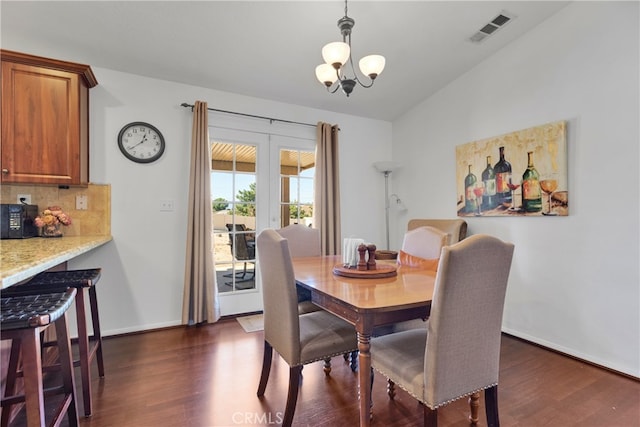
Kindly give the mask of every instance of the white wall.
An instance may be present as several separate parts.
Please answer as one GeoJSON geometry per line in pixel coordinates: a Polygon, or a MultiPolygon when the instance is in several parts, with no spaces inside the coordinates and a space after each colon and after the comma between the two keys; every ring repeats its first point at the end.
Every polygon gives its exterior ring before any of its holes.
{"type": "Polygon", "coordinates": [[[544,218],[466,218],[470,234],[489,233],[516,244],[504,316],[503,331],[635,376],[640,376],[639,215],[639,31],[637,2],[575,2],[455,81],[393,124],[393,157],[405,165],[394,177],[394,186],[409,209],[394,225],[396,248],[408,218],[433,217],[452,218],[456,216],[455,163],[455,145],[559,120],[568,120],[568,141],[570,213],[568,217],[544,218]]]}
{"type": "Polygon", "coordinates": [[[342,228],[344,235],[361,235],[373,241],[383,241],[384,221],[382,178],[372,167],[373,162],[391,157],[391,123],[289,105],[93,67],[99,85],[91,90],[91,181],[112,185],[112,228],[113,242],[73,261],[69,268],[103,266],[103,276],[99,285],[102,327],[105,335],[150,329],[180,324],[181,319],[186,229],[188,179],[192,110],[178,106],[184,102],[192,104],[197,100],[207,101],[209,107],[308,123],[324,121],[341,125],[340,144],[342,190],[342,228]],[[160,160],[151,164],[136,164],[126,159],[119,151],[116,139],[121,126],[133,121],[146,121],[159,128],[166,139],[166,151],[160,160]],[[174,200],[175,212],[159,212],[159,200],[174,200]]]}

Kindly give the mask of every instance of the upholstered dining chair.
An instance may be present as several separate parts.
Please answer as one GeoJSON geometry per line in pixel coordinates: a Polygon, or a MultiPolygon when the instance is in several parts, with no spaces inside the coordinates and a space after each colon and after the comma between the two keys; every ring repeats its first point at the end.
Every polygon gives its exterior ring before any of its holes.
{"type": "MultiPolygon", "coordinates": [[[[437,269],[442,248],[447,244],[450,236],[449,234],[437,228],[429,226],[423,226],[412,229],[406,232],[403,241],[402,248],[398,256],[397,263],[411,268],[414,267],[435,271],[437,269]]],[[[426,327],[425,319],[414,319],[382,326],[374,328],[373,336],[378,336],[401,331],[426,327]]]]}
{"type": "Polygon", "coordinates": [[[409,231],[422,226],[429,226],[440,229],[444,232],[449,234],[449,240],[447,244],[450,245],[458,242],[464,239],[467,233],[467,224],[465,220],[461,219],[411,219],[408,221],[407,230],[409,231]]]}
{"type": "Polygon", "coordinates": [[[372,367],[390,380],[389,396],[393,397],[395,383],[423,404],[425,426],[437,426],[437,409],[458,399],[484,390],[486,414],[489,426],[499,426],[497,392],[503,307],[514,248],[513,244],[507,243],[489,235],[474,235],[454,245],[444,247],[441,254],[427,328],[414,329],[374,338],[371,343],[371,355],[372,367]]]}
{"type": "MultiPolygon", "coordinates": [[[[287,239],[292,258],[301,257],[321,256],[320,230],[299,224],[292,224],[285,227],[275,230],[282,236],[287,239]]],[[[311,293],[307,290],[296,284],[296,288],[298,299],[298,307],[299,315],[316,311],[323,309],[311,302],[311,293]]],[[[344,354],[344,360],[350,363],[351,368],[354,373],[357,369],[357,351],[344,354]]],[[[325,365],[330,366],[330,359],[326,359],[325,365]]]]}
{"type": "Polygon", "coordinates": [[[320,229],[318,229],[309,227],[302,224],[291,224],[276,230],[280,235],[288,240],[289,249],[292,257],[306,257],[321,256],[320,229]]]}
{"type": "MultiPolygon", "coordinates": [[[[265,392],[271,367],[273,350],[276,350],[289,366],[289,383],[287,400],[282,425],[290,427],[294,415],[303,365],[322,360],[353,351],[357,348],[356,331],[352,325],[324,310],[299,315],[298,308],[294,273],[287,240],[273,229],[265,229],[257,236],[258,266],[262,279],[264,311],[264,350],[262,370],[257,395],[261,398],[265,392]]],[[[330,368],[324,371],[329,373],[330,368]]]]}
{"type": "MultiPolygon", "coordinates": [[[[299,224],[292,224],[276,230],[281,236],[287,239],[290,252],[293,258],[300,257],[321,256],[320,230],[299,224]]],[[[297,285],[296,287],[298,298],[298,302],[299,314],[321,310],[320,307],[312,303],[310,292],[297,285]]]]}
{"type": "MultiPolygon", "coordinates": [[[[276,230],[281,236],[287,239],[292,258],[301,257],[321,256],[320,230],[299,224],[292,224],[276,230]]],[[[303,314],[321,310],[321,308],[311,302],[311,293],[307,290],[296,284],[296,288],[298,299],[298,310],[299,314],[303,314]]],[[[344,354],[344,360],[350,363],[351,369],[357,371],[357,351],[344,354]]],[[[326,366],[330,366],[330,359],[325,361],[326,366]]]]}
{"type": "Polygon", "coordinates": [[[431,226],[421,226],[406,232],[403,239],[402,251],[412,256],[424,259],[439,259],[442,247],[448,244],[450,238],[450,234],[431,226]]]}

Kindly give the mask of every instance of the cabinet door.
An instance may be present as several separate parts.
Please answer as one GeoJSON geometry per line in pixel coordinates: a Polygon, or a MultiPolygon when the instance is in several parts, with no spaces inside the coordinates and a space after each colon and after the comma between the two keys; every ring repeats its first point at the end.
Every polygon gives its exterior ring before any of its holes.
{"type": "Polygon", "coordinates": [[[10,183],[44,183],[68,185],[85,184],[88,180],[88,173],[81,172],[81,164],[86,164],[86,160],[81,158],[81,139],[80,116],[82,90],[78,75],[74,73],[3,61],[2,66],[2,182],[10,183]]]}

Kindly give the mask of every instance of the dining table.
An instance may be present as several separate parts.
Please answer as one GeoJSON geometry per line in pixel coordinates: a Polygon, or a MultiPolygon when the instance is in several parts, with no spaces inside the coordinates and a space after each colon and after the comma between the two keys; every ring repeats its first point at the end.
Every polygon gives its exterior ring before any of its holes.
{"type": "Polygon", "coordinates": [[[397,265],[395,260],[380,260],[376,262],[379,273],[372,268],[368,271],[359,273],[354,269],[344,270],[341,254],[316,257],[304,257],[292,259],[295,278],[298,285],[310,291],[313,303],[354,325],[357,335],[359,355],[358,360],[359,406],[360,426],[369,426],[371,422],[371,364],[370,341],[375,327],[381,326],[418,318],[426,319],[429,315],[435,282],[436,272],[421,268],[397,265]]]}

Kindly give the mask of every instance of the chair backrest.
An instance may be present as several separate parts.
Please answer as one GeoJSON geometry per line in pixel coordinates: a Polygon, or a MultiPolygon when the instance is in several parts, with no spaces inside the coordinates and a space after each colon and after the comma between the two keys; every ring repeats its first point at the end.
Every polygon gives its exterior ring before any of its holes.
{"type": "Polygon", "coordinates": [[[249,246],[247,240],[246,228],[244,224],[234,224],[226,224],[227,229],[231,231],[235,228],[236,233],[234,234],[230,233],[229,236],[232,253],[236,260],[250,260],[255,258],[255,248],[249,246]]]}
{"type": "Polygon", "coordinates": [[[404,236],[402,247],[402,251],[416,257],[427,259],[435,259],[440,257],[442,247],[446,245],[449,239],[449,234],[442,231],[434,227],[428,226],[422,226],[406,232],[404,236]]]}
{"type": "Polygon", "coordinates": [[[295,278],[287,240],[273,229],[265,229],[257,236],[258,258],[258,264],[261,275],[263,289],[264,319],[264,338],[292,367],[300,362],[300,331],[298,315],[298,303],[295,285],[295,278]]]}
{"type": "Polygon", "coordinates": [[[303,257],[320,256],[321,254],[320,235],[320,230],[306,226],[302,224],[292,224],[276,230],[280,235],[288,240],[289,249],[292,257],[303,257]]]}
{"type": "Polygon", "coordinates": [[[465,220],[459,219],[409,219],[407,230],[411,230],[423,226],[429,226],[437,228],[449,234],[449,240],[447,244],[450,245],[462,240],[466,237],[467,231],[467,224],[465,220]]]}
{"type": "Polygon", "coordinates": [[[427,323],[428,333],[425,358],[425,404],[432,409],[449,401],[497,384],[498,379],[502,317],[506,290],[514,248],[513,244],[507,243],[489,235],[474,235],[458,243],[443,248],[439,263],[430,315],[427,323]]]}

